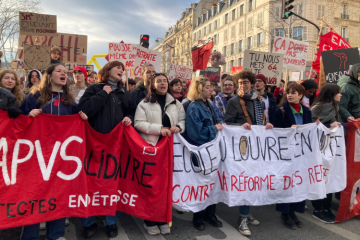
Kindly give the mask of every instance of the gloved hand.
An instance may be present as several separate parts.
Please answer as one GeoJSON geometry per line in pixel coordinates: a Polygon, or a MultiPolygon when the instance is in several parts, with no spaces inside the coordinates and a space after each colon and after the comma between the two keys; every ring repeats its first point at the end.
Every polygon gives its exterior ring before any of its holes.
{"type": "Polygon", "coordinates": [[[9,108],[8,110],[9,118],[16,118],[20,115],[18,114],[22,114],[21,110],[17,108],[9,108]]]}

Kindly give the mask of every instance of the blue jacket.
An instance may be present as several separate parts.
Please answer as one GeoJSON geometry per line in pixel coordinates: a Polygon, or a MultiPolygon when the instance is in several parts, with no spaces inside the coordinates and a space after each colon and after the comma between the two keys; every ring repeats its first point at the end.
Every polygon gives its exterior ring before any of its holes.
{"type": "Polygon", "coordinates": [[[267,96],[269,101],[269,107],[268,112],[269,118],[269,122],[274,125],[273,119],[274,115],[277,110],[277,108],[278,108],[276,103],[276,99],[272,93],[267,92],[267,96]]]}
{"type": "Polygon", "coordinates": [[[194,145],[199,146],[208,142],[212,141],[217,135],[218,131],[215,125],[224,122],[219,116],[209,101],[208,102],[211,109],[211,113],[207,107],[202,100],[197,100],[192,102],[189,106],[186,111],[186,119],[185,124],[186,134],[186,138],[189,143],[194,145]],[[213,122],[212,113],[216,122],[213,122]]]}
{"type": "Polygon", "coordinates": [[[55,115],[71,115],[76,114],[78,113],[77,108],[77,106],[74,102],[74,104],[70,106],[66,105],[62,102],[63,99],[60,100],[57,98],[60,93],[56,92],[53,92],[52,97],[57,99],[50,104],[46,104],[45,106],[41,106],[41,104],[37,102],[38,99],[40,95],[38,91],[37,93],[28,95],[22,104],[20,108],[24,115],[28,115],[32,109],[38,109],[42,108],[42,113],[50,114],[55,115]]]}
{"type": "MultiPolygon", "coordinates": [[[[281,109],[278,109],[275,113],[274,117],[273,118],[273,124],[275,128],[288,128],[296,124],[295,118],[293,113],[288,102],[283,103],[283,108],[285,112],[284,115],[281,109]]],[[[312,123],[311,112],[308,108],[303,105],[301,105],[303,110],[302,121],[303,119],[303,124],[305,124],[312,123]]]]}
{"type": "MultiPolygon", "coordinates": [[[[226,111],[227,99],[228,98],[223,97],[224,93],[221,93],[217,95],[212,103],[212,105],[219,116],[220,118],[224,119],[226,111]]],[[[237,95],[233,95],[233,97],[235,96],[237,95]]]]}

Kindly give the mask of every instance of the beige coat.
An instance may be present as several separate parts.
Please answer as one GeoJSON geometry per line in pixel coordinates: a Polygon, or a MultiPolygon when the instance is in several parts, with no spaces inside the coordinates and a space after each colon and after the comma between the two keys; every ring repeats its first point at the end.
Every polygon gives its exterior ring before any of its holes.
{"type": "MultiPolygon", "coordinates": [[[[140,135],[145,141],[154,146],[156,145],[160,136],[160,132],[162,125],[162,115],[161,108],[159,103],[144,102],[143,99],[139,104],[136,110],[135,117],[135,129],[140,132],[140,135]]],[[[165,108],[165,112],[168,116],[170,120],[172,127],[177,125],[180,129],[180,133],[183,133],[185,130],[185,119],[186,115],[184,109],[182,105],[179,101],[174,99],[171,95],[167,93],[166,98],[165,108]],[[173,103],[175,100],[176,104],[173,103]]]]}

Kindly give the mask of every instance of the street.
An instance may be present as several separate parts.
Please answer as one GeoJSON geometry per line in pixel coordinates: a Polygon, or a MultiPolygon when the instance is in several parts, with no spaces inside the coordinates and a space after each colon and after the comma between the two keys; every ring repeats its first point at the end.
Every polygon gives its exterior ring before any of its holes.
{"type": "MultiPolygon", "coordinates": [[[[295,230],[291,230],[284,227],[280,219],[280,213],[275,211],[275,205],[256,207],[251,207],[251,214],[260,221],[260,226],[255,226],[249,225],[252,236],[248,238],[253,240],[268,239],[289,239],[293,240],[302,239],[315,239],[340,240],[344,239],[355,240],[360,240],[360,217],[355,218],[339,224],[324,224],[312,217],[313,208],[309,200],[306,205],[310,208],[303,214],[297,214],[304,224],[304,228],[295,230]]],[[[199,231],[192,227],[192,213],[179,214],[173,209],[173,224],[170,235],[164,235],[150,236],[143,227],[143,221],[139,219],[126,214],[121,214],[118,221],[119,235],[112,239],[123,240],[169,240],[182,239],[205,240],[224,239],[228,240],[243,239],[249,239],[239,233],[236,227],[238,212],[238,207],[229,207],[223,204],[217,204],[217,216],[223,223],[223,228],[216,228],[205,222],[206,226],[205,231],[199,231]]],[[[78,218],[70,218],[70,224],[65,230],[66,232],[65,236],[67,240],[83,240],[82,232],[83,228],[78,218]]],[[[0,240],[15,240],[20,239],[21,231],[21,227],[16,229],[4,230],[0,230],[0,240]]],[[[96,240],[102,240],[107,239],[103,221],[99,217],[98,222],[98,232],[89,239],[96,240]]],[[[338,207],[339,201],[333,197],[333,214],[338,207]]],[[[45,231],[40,231],[41,236],[39,240],[46,240],[45,231]]]]}

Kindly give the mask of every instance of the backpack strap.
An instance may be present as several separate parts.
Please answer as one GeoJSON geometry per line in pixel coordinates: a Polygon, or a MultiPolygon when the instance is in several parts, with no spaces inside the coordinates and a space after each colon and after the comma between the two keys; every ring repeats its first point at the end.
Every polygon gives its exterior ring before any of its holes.
{"type": "Polygon", "coordinates": [[[247,110],[245,104],[244,100],[241,98],[239,98],[241,106],[247,121],[251,126],[252,124],[252,123],[247,110]]]}
{"type": "Polygon", "coordinates": [[[53,104],[58,98],[59,100],[59,95],[55,97],[54,97],[51,99],[46,103],[42,105],[39,109],[42,109],[49,105],[53,104]]]}

